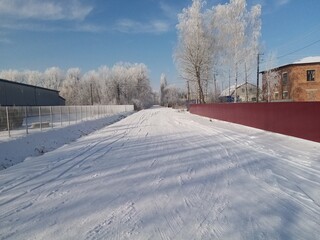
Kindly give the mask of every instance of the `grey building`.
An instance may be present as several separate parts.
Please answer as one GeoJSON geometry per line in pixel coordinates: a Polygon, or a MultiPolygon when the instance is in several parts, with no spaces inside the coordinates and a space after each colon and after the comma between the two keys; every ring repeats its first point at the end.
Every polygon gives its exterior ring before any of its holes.
{"type": "Polygon", "coordinates": [[[59,96],[59,91],[54,90],[21,83],[0,79],[0,106],[52,106],[65,105],[65,99],[59,96]]]}

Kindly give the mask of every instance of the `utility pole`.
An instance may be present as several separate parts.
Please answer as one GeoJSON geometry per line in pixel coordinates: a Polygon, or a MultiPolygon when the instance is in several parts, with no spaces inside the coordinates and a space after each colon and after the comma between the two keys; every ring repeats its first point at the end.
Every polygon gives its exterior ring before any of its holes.
{"type": "Polygon", "coordinates": [[[217,102],[217,91],[216,78],[216,74],[215,72],[213,76],[214,78],[214,102],[217,102]]]}
{"type": "Polygon", "coordinates": [[[245,97],[246,101],[247,103],[248,101],[248,87],[247,83],[248,85],[248,81],[247,66],[245,61],[245,81],[246,89],[245,87],[246,95],[246,99],[245,97]]]}
{"type": "MultiPolygon", "coordinates": [[[[228,84],[229,84],[228,88],[229,92],[229,95],[228,95],[230,99],[230,103],[231,101],[231,91],[230,86],[231,88],[230,81],[230,77],[231,79],[230,72],[230,68],[229,71],[229,79],[228,84]]],[[[229,101],[228,100],[228,102],[229,102],[229,101]]]]}
{"type": "Polygon", "coordinates": [[[258,104],[259,100],[259,94],[260,96],[259,91],[259,74],[260,76],[259,69],[260,59],[260,55],[264,55],[259,53],[257,55],[257,92],[256,101],[258,104]]]}
{"type": "Polygon", "coordinates": [[[189,104],[190,98],[190,90],[189,81],[187,81],[187,100],[189,104]]]}
{"type": "Polygon", "coordinates": [[[238,102],[238,98],[237,100],[238,96],[237,92],[238,84],[238,64],[236,64],[235,80],[235,92],[234,103],[237,103],[238,102]]]}

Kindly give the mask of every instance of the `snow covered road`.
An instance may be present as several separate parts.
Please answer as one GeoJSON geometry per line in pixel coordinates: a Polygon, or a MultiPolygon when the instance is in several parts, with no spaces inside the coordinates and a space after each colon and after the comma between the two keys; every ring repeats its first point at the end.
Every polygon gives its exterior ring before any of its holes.
{"type": "Polygon", "coordinates": [[[320,144],[224,122],[217,121],[192,115],[187,112],[163,108],[155,108],[138,112],[118,122],[70,144],[38,157],[28,159],[22,163],[0,172],[0,239],[210,239],[317,239],[320,235],[320,144]]]}

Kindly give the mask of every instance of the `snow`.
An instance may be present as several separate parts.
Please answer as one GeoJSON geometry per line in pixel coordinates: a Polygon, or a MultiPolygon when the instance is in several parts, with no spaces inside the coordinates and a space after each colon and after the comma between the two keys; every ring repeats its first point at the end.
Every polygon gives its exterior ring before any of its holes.
{"type": "MultiPolygon", "coordinates": [[[[226,96],[232,96],[236,88],[236,87],[235,83],[234,85],[232,85],[229,87],[223,90],[220,95],[221,97],[226,96]]],[[[241,86],[243,84],[239,84],[237,88],[241,86]]]]}
{"type": "Polygon", "coordinates": [[[135,113],[115,123],[66,145],[37,157],[30,157],[25,161],[0,172],[0,239],[317,239],[320,234],[320,144],[313,142],[192,115],[186,112],[164,108],[154,108],[135,113]]]}
{"type": "MultiPolygon", "coordinates": [[[[60,127],[56,124],[54,128],[45,128],[40,132],[38,128],[35,131],[29,130],[30,135],[26,136],[25,130],[16,130],[11,133],[12,137],[8,137],[6,132],[1,132],[0,137],[0,170],[4,169],[21,162],[28,157],[34,156],[38,156],[58,148],[79,138],[103,127],[111,124],[123,118],[127,115],[129,115],[133,112],[128,112],[126,113],[116,114],[105,118],[86,121],[68,126],[60,127]]],[[[29,119],[30,122],[33,121],[29,119]]]]}
{"type": "Polygon", "coordinates": [[[293,63],[293,64],[297,64],[312,63],[320,63],[320,56],[309,56],[311,57],[307,57],[299,60],[293,63]]]}
{"type": "MultiPolygon", "coordinates": [[[[233,95],[236,88],[236,84],[234,84],[229,87],[223,90],[220,95],[222,97],[227,96],[231,96],[233,95]]],[[[246,84],[246,82],[238,84],[237,85],[237,89],[241,87],[246,84]]],[[[256,87],[256,86],[250,83],[247,83],[249,85],[256,87]]]]}

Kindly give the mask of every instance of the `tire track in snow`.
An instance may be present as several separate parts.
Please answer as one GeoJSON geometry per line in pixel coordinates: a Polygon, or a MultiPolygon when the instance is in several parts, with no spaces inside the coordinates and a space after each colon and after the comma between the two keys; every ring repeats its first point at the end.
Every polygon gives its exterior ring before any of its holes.
{"type": "MultiPolygon", "coordinates": [[[[116,239],[132,239],[135,235],[139,234],[140,225],[141,221],[139,217],[140,212],[135,209],[135,203],[139,201],[144,193],[144,190],[132,198],[130,202],[127,202],[119,206],[109,214],[103,218],[104,220],[97,224],[86,233],[86,239],[116,239]]],[[[139,127],[145,120],[147,116],[146,113],[142,112],[134,129],[137,130],[137,135],[132,132],[131,131],[131,135],[138,137],[134,142],[138,142],[143,139],[148,137],[148,134],[143,133],[139,127]]],[[[137,160],[135,160],[125,165],[122,169],[118,170],[120,174],[126,172],[135,165],[137,160]]],[[[117,191],[121,192],[117,199],[119,203],[120,199],[125,199],[126,192],[120,189],[117,191]]]]}
{"type": "MultiPolygon", "coordinates": [[[[4,206],[12,202],[17,200],[23,196],[30,195],[34,191],[42,187],[46,186],[45,190],[32,195],[30,200],[28,200],[28,206],[31,206],[31,203],[34,203],[42,194],[42,192],[51,192],[45,195],[48,197],[50,196],[52,192],[58,192],[60,188],[65,184],[65,180],[57,185],[52,186],[48,189],[50,183],[54,183],[60,178],[69,172],[76,166],[82,167],[81,166],[86,160],[95,155],[97,155],[89,162],[91,162],[106,155],[112,148],[112,145],[118,142],[126,136],[132,129],[136,129],[137,125],[136,124],[133,126],[129,125],[127,129],[123,133],[117,134],[117,130],[113,132],[111,136],[107,138],[104,138],[94,143],[91,143],[87,146],[83,148],[84,150],[62,163],[56,166],[33,177],[12,186],[2,189],[2,193],[5,193],[14,190],[18,187],[28,183],[33,180],[37,179],[48,174],[54,170],[58,170],[58,169],[75,160],[80,157],[82,157],[69,167],[56,176],[32,188],[27,190],[22,193],[10,198],[3,202],[0,202],[0,206],[4,206]],[[96,149],[98,145],[103,145],[97,149],[96,149]],[[114,139],[112,142],[108,142],[112,139],[114,139]],[[53,188],[55,190],[49,190],[53,188]],[[98,155],[97,154],[103,152],[98,155]],[[113,138],[117,137],[116,139],[113,138]]],[[[6,207],[6,214],[2,213],[1,216],[6,217],[16,213],[15,207],[6,207]]],[[[17,209],[24,210],[28,208],[21,207],[17,209]]],[[[58,162],[63,161],[62,159],[58,162]]]]}
{"type": "MultiPolygon", "coordinates": [[[[176,114],[167,114],[166,118],[157,119],[156,111],[140,111],[134,118],[134,125],[130,120],[132,129],[121,141],[114,144],[108,153],[110,156],[99,158],[92,163],[92,169],[88,168],[91,161],[85,161],[69,170],[58,182],[53,181],[45,187],[51,191],[41,190],[51,202],[59,200],[55,196],[71,188],[61,189],[65,184],[63,180],[72,185],[71,194],[64,199],[72,198],[72,206],[85,216],[70,213],[59,213],[56,217],[76,217],[83,218],[78,225],[66,223],[67,227],[53,223],[41,213],[55,213],[56,204],[51,204],[49,211],[40,211],[41,216],[31,215],[30,219],[37,227],[44,218],[57,232],[65,230],[80,239],[204,239],[222,239],[234,236],[234,239],[279,239],[284,236],[294,236],[276,233],[282,229],[295,233],[299,231],[305,234],[304,230],[313,229],[317,234],[317,213],[309,214],[309,210],[303,205],[296,206],[291,197],[282,193],[278,186],[282,184],[276,170],[284,165],[278,165],[275,170],[272,166],[278,158],[259,153],[254,144],[244,139],[241,144],[242,135],[235,134],[231,137],[234,141],[224,138],[223,134],[195,122],[191,124],[176,114]],[[83,191],[74,191],[79,185],[86,186],[83,191]],[[310,227],[304,227],[304,223],[296,222],[295,219],[304,220],[310,227]],[[92,206],[81,202],[93,199],[92,206]],[[272,159],[270,163],[263,165],[262,162],[272,159]],[[70,174],[80,175],[77,179],[73,178],[70,174]],[[293,220],[285,220],[286,216],[293,217],[293,220]],[[74,196],[78,193],[85,196],[74,196]],[[159,125],[163,129],[161,133],[159,125]]],[[[27,201],[20,201],[21,212],[26,206],[29,210],[24,214],[30,214],[33,206],[27,201]]],[[[16,219],[4,219],[9,235],[16,229],[7,226],[16,219]]],[[[281,181],[297,180],[290,171],[281,181]]],[[[58,174],[72,166],[73,162],[65,166],[58,174]]],[[[38,194],[39,188],[28,196],[33,197],[38,194]]],[[[103,153],[102,151],[88,158],[90,160],[103,153]]],[[[128,129],[126,122],[121,128],[128,129]]],[[[318,210],[307,203],[316,212],[318,210]]],[[[305,188],[298,183],[297,187],[305,188]]],[[[22,233],[16,237],[21,239],[22,233]]],[[[68,236],[61,233],[60,237],[68,236]]],[[[24,223],[28,227],[33,225],[24,223]]],[[[293,174],[302,173],[298,171],[293,174]]]]}
{"type": "MultiPolygon", "coordinates": [[[[123,136],[104,146],[100,148],[96,151],[90,153],[80,160],[73,164],[65,170],[63,171],[58,175],[45,182],[38,185],[26,191],[22,194],[16,196],[9,199],[4,202],[0,203],[0,207],[12,201],[17,199],[22,196],[37,189],[58,179],[70,171],[71,169],[85,161],[90,157],[96,154],[107,146],[109,146],[120,140],[123,136]]],[[[42,176],[47,174],[73,161],[79,157],[82,156],[87,153],[98,145],[103,143],[106,140],[99,142],[98,142],[89,147],[85,152],[80,153],[74,157],[59,165],[54,167],[51,169],[33,177],[26,180],[15,185],[5,189],[1,191],[1,193],[5,193],[33,180],[37,179],[42,176]]],[[[95,158],[98,158],[106,154],[106,152],[102,153],[95,158]]]]}

